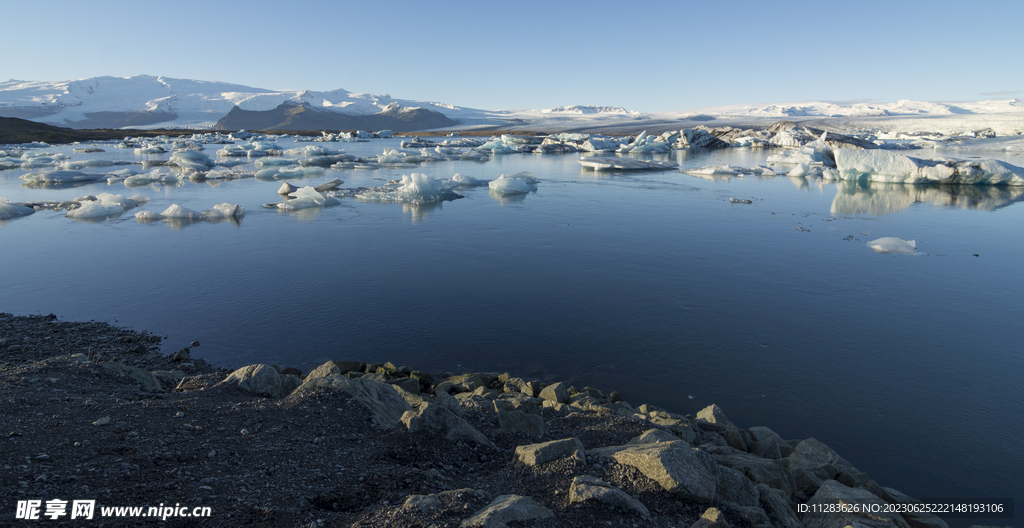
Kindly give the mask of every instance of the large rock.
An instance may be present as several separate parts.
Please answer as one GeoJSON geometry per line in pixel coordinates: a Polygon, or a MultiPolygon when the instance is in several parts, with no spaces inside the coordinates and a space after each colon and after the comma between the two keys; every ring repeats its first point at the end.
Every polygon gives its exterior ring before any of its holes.
{"type": "Polygon", "coordinates": [[[403,504],[402,508],[405,510],[417,510],[421,512],[426,512],[441,506],[441,500],[435,495],[410,495],[403,504]]]}
{"type": "Polygon", "coordinates": [[[530,397],[535,397],[539,395],[540,391],[540,385],[535,381],[528,381],[517,377],[515,378],[510,378],[505,381],[503,387],[504,392],[518,392],[530,397]]]}
{"type": "Polygon", "coordinates": [[[716,497],[717,468],[712,456],[681,441],[676,441],[595,449],[587,452],[591,455],[612,458],[621,464],[633,466],[646,476],[657,482],[665,489],[683,499],[706,503],[712,502],[716,497]]]}
{"type": "Polygon", "coordinates": [[[542,399],[556,402],[562,404],[566,404],[569,400],[568,388],[564,382],[557,382],[546,387],[541,390],[539,396],[542,399]]]}
{"type": "MultiPolygon", "coordinates": [[[[948,524],[936,515],[929,513],[903,512],[902,515],[905,521],[913,528],[948,528],[948,524]]],[[[923,503],[919,500],[908,496],[892,488],[883,488],[880,498],[890,503],[895,504],[910,505],[923,503]]]]}
{"type": "Polygon", "coordinates": [[[803,525],[789,500],[789,495],[779,490],[773,488],[765,484],[757,484],[756,487],[759,493],[759,498],[761,506],[768,516],[773,526],[777,526],[783,528],[802,528],[803,525]]]}
{"type": "Polygon", "coordinates": [[[543,437],[546,431],[546,426],[543,417],[537,414],[533,414],[517,411],[498,410],[498,416],[501,432],[506,433],[513,433],[522,432],[537,438],[543,437]]]}
{"type": "Polygon", "coordinates": [[[410,432],[427,431],[444,435],[448,439],[454,441],[462,441],[479,443],[491,447],[495,447],[494,443],[484,435],[470,425],[467,421],[441,406],[428,403],[423,403],[418,408],[405,412],[399,420],[408,428],[410,432]]]}
{"type": "Polygon", "coordinates": [[[725,519],[721,511],[717,508],[712,507],[707,509],[695,523],[691,525],[691,528],[731,528],[731,526],[725,519]]]}
{"type": "Polygon", "coordinates": [[[634,511],[645,517],[649,517],[649,510],[638,500],[622,491],[595,477],[589,476],[576,476],[570,486],[569,503],[597,502],[612,508],[618,508],[629,511],[634,511]]]}
{"type": "Polygon", "coordinates": [[[134,382],[141,384],[144,390],[154,392],[159,392],[163,390],[161,385],[156,376],[152,373],[143,369],[129,366],[119,362],[108,362],[103,364],[103,367],[120,375],[128,378],[134,382]]]}
{"type": "Polygon", "coordinates": [[[307,379],[296,389],[295,393],[300,395],[305,392],[319,388],[344,391],[368,408],[371,412],[374,422],[379,426],[386,428],[392,428],[397,426],[404,413],[412,410],[412,406],[400,395],[396,387],[361,378],[351,379],[336,375],[324,377],[307,379]]]}
{"type": "Polygon", "coordinates": [[[809,511],[803,515],[803,522],[806,528],[843,528],[850,526],[861,528],[911,528],[898,513],[884,512],[887,502],[865,490],[848,487],[835,480],[825,480],[806,506],[809,511]],[[872,511],[864,512],[865,506],[872,511]]]}
{"type": "Polygon", "coordinates": [[[764,484],[784,492],[788,497],[795,491],[795,482],[789,471],[778,462],[728,448],[717,448],[710,451],[714,459],[718,464],[738,471],[755,484],[764,484]]]}
{"type": "Polygon", "coordinates": [[[743,507],[750,507],[759,506],[759,495],[757,490],[752,482],[740,472],[734,469],[726,467],[718,467],[716,484],[717,502],[728,503],[743,507]]]}
{"type": "Polygon", "coordinates": [[[558,440],[535,444],[523,445],[516,447],[515,456],[518,463],[528,466],[533,466],[568,456],[580,462],[585,464],[585,450],[581,441],[577,437],[558,440]]]}
{"type": "Polygon", "coordinates": [[[809,438],[799,443],[788,458],[788,468],[794,479],[795,491],[804,493],[808,496],[813,495],[823,482],[829,479],[834,479],[848,486],[866,487],[873,489],[878,486],[863,473],[859,471],[825,444],[813,438],[809,438]]]}
{"type": "Polygon", "coordinates": [[[713,404],[699,411],[696,417],[697,422],[707,429],[718,433],[723,436],[730,446],[743,451],[748,451],[750,443],[749,438],[749,433],[740,429],[729,421],[722,410],[717,405],[713,404]]]}
{"type": "Polygon", "coordinates": [[[462,521],[459,528],[507,528],[509,522],[548,519],[553,518],[554,514],[548,509],[538,503],[531,498],[518,495],[504,495],[498,497],[483,509],[477,512],[471,517],[462,521]]]}
{"type": "Polygon", "coordinates": [[[680,439],[673,434],[666,431],[657,429],[650,429],[639,435],[633,438],[627,442],[627,445],[648,444],[653,443],[678,441],[680,439]]]}
{"type": "Polygon", "coordinates": [[[336,362],[329,361],[310,371],[306,376],[305,380],[309,380],[326,377],[339,376],[345,373],[337,366],[336,362]]]}
{"type": "Polygon", "coordinates": [[[216,386],[235,386],[244,391],[261,396],[274,398],[286,396],[294,390],[299,381],[297,377],[280,375],[277,370],[270,365],[262,364],[254,364],[236,370],[216,386]]]}
{"type": "Polygon", "coordinates": [[[781,459],[787,457],[792,453],[793,449],[782,437],[767,427],[759,426],[748,429],[753,441],[749,451],[754,454],[761,457],[773,459],[781,459]]]}

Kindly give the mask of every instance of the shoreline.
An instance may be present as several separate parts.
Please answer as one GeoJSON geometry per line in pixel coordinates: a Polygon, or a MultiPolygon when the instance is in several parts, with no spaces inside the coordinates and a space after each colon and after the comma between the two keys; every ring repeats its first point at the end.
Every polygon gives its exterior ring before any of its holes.
{"type": "MultiPolygon", "coordinates": [[[[8,411],[0,419],[8,430],[2,514],[13,518],[18,500],[95,500],[99,506],[149,507],[164,503],[211,510],[206,526],[492,526],[493,518],[522,519],[525,526],[593,527],[598,519],[625,526],[687,527],[692,526],[830,526],[839,514],[796,514],[801,506],[833,503],[838,499],[909,505],[914,500],[875,482],[816,439],[784,440],[766,427],[737,428],[714,404],[692,417],[645,405],[634,407],[611,392],[518,378],[509,373],[425,374],[408,367],[337,360],[306,373],[256,364],[232,372],[193,358],[203,350],[199,343],[171,354],[160,350],[160,337],[99,322],[62,322],[54,316],[0,315],[0,399],[8,411]]],[[[937,516],[894,514],[886,526],[946,526],[937,516]]],[[[141,519],[108,518],[103,522],[135,526],[141,519]]],[[[870,520],[856,515],[843,522],[870,520]]]]}

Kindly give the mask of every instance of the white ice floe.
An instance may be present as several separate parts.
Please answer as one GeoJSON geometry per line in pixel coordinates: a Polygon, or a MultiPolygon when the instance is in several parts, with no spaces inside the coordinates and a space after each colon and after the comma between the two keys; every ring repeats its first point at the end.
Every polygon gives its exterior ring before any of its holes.
{"type": "Polygon", "coordinates": [[[64,170],[56,170],[54,171],[44,171],[28,173],[19,177],[29,183],[40,184],[61,184],[96,181],[102,178],[106,178],[106,174],[86,173],[80,171],[64,170]]]}
{"type": "Polygon", "coordinates": [[[291,170],[278,167],[272,167],[256,172],[255,176],[256,180],[267,181],[306,178],[321,176],[325,173],[323,167],[305,167],[291,170]]]}
{"type": "Polygon", "coordinates": [[[914,240],[907,241],[894,237],[885,237],[867,242],[868,246],[877,253],[890,253],[913,254],[917,253],[916,245],[914,240]]]}
{"type": "Polygon", "coordinates": [[[743,169],[729,165],[712,165],[695,168],[682,169],[682,172],[695,175],[726,175],[730,174],[734,175],[743,173],[743,169]]]}
{"type": "Polygon", "coordinates": [[[451,181],[459,186],[467,187],[485,185],[490,181],[481,179],[473,177],[460,174],[456,173],[451,179],[451,181]]]}
{"type": "Polygon", "coordinates": [[[262,158],[254,162],[254,166],[258,168],[264,168],[281,167],[298,165],[299,161],[297,159],[274,157],[272,158],[262,158]]]}
{"type": "Polygon", "coordinates": [[[282,210],[296,210],[323,207],[337,205],[341,202],[334,198],[326,197],[311,186],[307,186],[299,189],[293,193],[296,198],[275,204],[275,207],[282,210]]]}
{"type": "Polygon", "coordinates": [[[293,156],[327,156],[344,154],[344,150],[336,150],[316,145],[310,145],[302,147],[284,150],[282,154],[293,156]]]}
{"type": "Polygon", "coordinates": [[[174,153],[167,164],[179,167],[188,171],[207,171],[214,165],[206,154],[193,150],[182,150],[174,153]]]}
{"type": "Polygon", "coordinates": [[[668,170],[677,168],[678,164],[670,162],[624,158],[602,157],[585,157],[577,161],[584,167],[596,170],[668,170]]]}
{"type": "Polygon", "coordinates": [[[421,160],[420,156],[416,155],[412,155],[393,149],[384,149],[383,153],[377,156],[377,162],[382,165],[387,164],[408,164],[419,163],[421,160]]]}
{"type": "Polygon", "coordinates": [[[1024,169],[998,160],[965,160],[945,159],[929,160],[910,157],[887,150],[866,150],[838,149],[834,151],[837,166],[836,170],[826,170],[823,175],[827,179],[903,183],[987,184],[992,185],[1024,185],[1024,169]]]}
{"type": "Polygon", "coordinates": [[[129,188],[140,187],[156,183],[172,186],[178,185],[182,183],[182,177],[165,169],[157,169],[147,173],[132,175],[124,178],[124,185],[129,188]]]}
{"type": "Polygon", "coordinates": [[[633,141],[626,145],[621,145],[616,152],[627,153],[654,152],[666,152],[672,149],[672,144],[657,136],[650,136],[644,131],[636,137],[633,141]]]}
{"type": "Polygon", "coordinates": [[[417,172],[410,175],[403,175],[401,185],[393,191],[369,191],[357,194],[356,199],[363,201],[388,202],[396,202],[414,204],[438,203],[463,197],[447,188],[444,181],[417,172]]]}
{"type": "Polygon", "coordinates": [[[11,203],[4,198],[0,196],[0,220],[8,220],[17,217],[27,216],[33,214],[35,210],[29,207],[15,203],[11,203]]]}
{"type": "Polygon", "coordinates": [[[498,178],[489,182],[488,186],[490,190],[503,195],[508,194],[524,194],[536,190],[536,186],[539,181],[529,172],[525,171],[510,176],[503,174],[498,178]]]}
{"type": "Polygon", "coordinates": [[[221,203],[216,205],[212,208],[202,212],[193,211],[177,204],[173,204],[160,213],[149,211],[140,211],[135,214],[135,218],[139,221],[174,220],[197,221],[211,220],[227,218],[231,218],[238,219],[245,215],[244,208],[237,204],[221,203]]]}
{"type": "Polygon", "coordinates": [[[149,199],[138,195],[127,198],[122,195],[117,195],[109,193],[102,193],[95,196],[95,200],[83,200],[79,201],[80,207],[70,210],[65,216],[78,219],[91,218],[98,218],[116,215],[149,201],[149,199]]]}
{"type": "Polygon", "coordinates": [[[59,169],[64,170],[80,170],[86,168],[93,168],[111,166],[115,163],[113,160],[90,159],[92,160],[66,161],[59,165],[59,169]]]}

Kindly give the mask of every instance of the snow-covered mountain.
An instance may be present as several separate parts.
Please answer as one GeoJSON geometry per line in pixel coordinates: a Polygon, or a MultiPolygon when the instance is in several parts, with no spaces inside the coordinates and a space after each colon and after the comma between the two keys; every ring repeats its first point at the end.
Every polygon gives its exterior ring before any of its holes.
{"type": "Polygon", "coordinates": [[[140,75],[126,78],[102,77],[57,82],[12,80],[0,83],[0,116],[23,118],[50,124],[80,128],[118,128],[123,127],[200,128],[211,127],[235,108],[252,112],[271,112],[285,104],[304,107],[324,115],[367,116],[422,110],[438,113],[459,123],[448,130],[481,128],[528,128],[540,131],[616,131],[663,130],[698,125],[757,125],[780,120],[831,120],[847,126],[866,121],[902,119],[926,119],[930,127],[944,119],[952,130],[965,123],[993,120],[1010,133],[1024,126],[1024,100],[1014,99],[956,103],[944,103],[901,100],[893,103],[835,102],[818,101],[735,105],[664,112],[643,113],[619,107],[572,105],[547,109],[491,110],[467,108],[447,103],[392,98],[389,94],[355,93],[340,89],[331,91],[272,90],[227,83],[140,75]]]}

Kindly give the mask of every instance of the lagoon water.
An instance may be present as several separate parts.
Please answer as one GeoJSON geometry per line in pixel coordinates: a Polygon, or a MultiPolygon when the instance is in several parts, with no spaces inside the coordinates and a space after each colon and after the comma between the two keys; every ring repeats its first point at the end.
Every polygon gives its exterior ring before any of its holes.
{"type": "MultiPolygon", "coordinates": [[[[160,212],[173,203],[201,211],[221,202],[240,203],[248,213],[239,223],[138,223],[133,211],[97,222],[80,222],[50,210],[0,224],[0,310],[17,314],[54,313],[64,320],[104,320],[165,335],[164,353],[200,340],[196,355],[232,367],[261,362],[309,369],[331,359],[396,362],[430,372],[487,370],[617,390],[632,404],[649,403],[689,414],[715,402],[740,426],[767,425],[786,438],[817,437],[882,484],[915,496],[937,498],[1024,497],[1024,323],[1024,203],[1024,189],[837,184],[784,176],[705,179],[673,171],[604,174],[580,168],[577,155],[513,154],[482,162],[427,162],[417,169],[342,170],[292,184],[317,184],[339,176],[347,187],[370,186],[414,171],[447,178],[456,173],[487,179],[528,169],[541,180],[535,193],[501,199],[482,187],[459,190],[465,198],[435,206],[369,203],[346,198],[339,207],[289,213],[260,207],[275,200],[280,182],[241,180],[128,189],[103,183],[60,189],[22,187],[21,170],[0,171],[0,195],[12,201],[68,199],[103,192],[146,195],[153,201],[137,209],[160,212]],[[917,241],[917,255],[875,253],[865,243],[885,236],[917,241]],[[748,198],[753,204],[730,204],[729,198],[748,198]]],[[[680,151],[659,157],[689,167],[726,163],[736,166],[762,165],[771,151],[737,149],[699,153],[680,151]]],[[[48,148],[79,160],[100,157],[134,161],[163,156],[137,156],[106,143],[102,154],[71,154],[71,147],[48,148]]],[[[397,140],[325,144],[356,155],[372,155],[399,144],[397,140]]],[[[981,524],[1010,524],[1009,519],[986,519],[981,524]]],[[[930,157],[942,154],[916,150],[909,155],[930,157]]],[[[998,157],[1023,166],[1020,156],[998,157]]]]}

